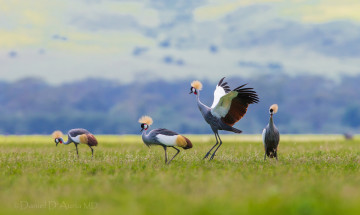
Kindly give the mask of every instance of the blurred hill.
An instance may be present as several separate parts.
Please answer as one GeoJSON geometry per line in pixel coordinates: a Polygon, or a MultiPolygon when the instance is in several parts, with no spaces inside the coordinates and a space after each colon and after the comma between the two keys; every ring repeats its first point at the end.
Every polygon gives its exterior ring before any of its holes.
{"type": "MultiPolygon", "coordinates": [[[[193,95],[189,95],[191,78],[172,82],[162,80],[145,83],[140,81],[130,84],[120,84],[114,81],[89,79],[79,82],[68,83],[57,86],[50,85],[39,79],[28,78],[15,82],[0,82],[0,134],[48,134],[57,129],[64,131],[78,127],[83,127],[97,134],[116,134],[139,133],[140,127],[137,121],[140,116],[146,114],[151,115],[155,121],[153,128],[164,127],[183,133],[211,133],[209,126],[204,122],[198,109],[193,95]]],[[[319,76],[290,76],[280,73],[274,73],[274,75],[263,75],[245,79],[234,77],[228,79],[232,89],[246,82],[258,92],[261,103],[250,106],[246,115],[235,127],[241,129],[245,133],[260,133],[268,121],[268,107],[274,103],[279,104],[279,112],[276,116],[276,123],[282,133],[333,133],[356,132],[360,125],[360,102],[359,87],[360,76],[352,77],[344,77],[337,82],[319,76]]],[[[203,81],[204,88],[200,95],[202,102],[210,106],[212,102],[214,88],[216,83],[207,80],[203,81]]]]}

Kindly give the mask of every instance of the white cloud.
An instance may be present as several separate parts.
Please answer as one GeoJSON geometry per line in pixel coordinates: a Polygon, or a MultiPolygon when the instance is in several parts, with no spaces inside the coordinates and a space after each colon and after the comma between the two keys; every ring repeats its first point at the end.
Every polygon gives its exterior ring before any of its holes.
{"type": "MultiPolygon", "coordinates": [[[[302,23],[303,17],[309,17],[309,11],[304,8],[300,1],[270,0],[211,0],[202,6],[181,4],[178,8],[174,5],[169,6],[166,1],[157,4],[143,1],[89,1],[39,0],[30,1],[14,0],[0,0],[0,47],[1,79],[14,80],[27,76],[39,76],[53,83],[77,80],[88,77],[100,77],[130,82],[142,74],[148,74],[149,78],[157,78],[176,79],[181,77],[192,76],[217,80],[221,75],[250,75],[271,72],[267,65],[272,63],[281,65],[285,72],[292,74],[308,73],[335,77],[340,74],[359,74],[360,63],[356,57],[356,43],[359,33],[359,27],[355,24],[349,27],[332,24],[328,27],[314,24],[302,23]],[[147,51],[138,56],[132,56],[135,47],[145,47],[147,51]],[[156,44],[163,40],[169,40],[169,46],[163,49],[156,44]],[[216,53],[210,53],[209,45],[215,45],[220,50],[216,53]],[[173,62],[164,63],[165,57],[170,57],[173,62]],[[238,65],[241,60],[246,64],[238,65]],[[319,37],[315,32],[321,32],[319,37]],[[294,4],[298,8],[291,8],[294,4]]],[[[318,10],[325,1],[321,1],[314,9],[318,10]]],[[[331,19],[328,12],[327,19],[331,19]]]]}

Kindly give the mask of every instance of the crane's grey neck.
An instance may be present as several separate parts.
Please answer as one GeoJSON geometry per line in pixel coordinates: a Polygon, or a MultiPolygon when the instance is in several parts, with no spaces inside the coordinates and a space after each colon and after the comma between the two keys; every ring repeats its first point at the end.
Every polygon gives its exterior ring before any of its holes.
{"type": "Polygon", "coordinates": [[[274,123],[273,118],[273,114],[270,115],[269,123],[269,127],[270,129],[274,129],[274,123]]]}
{"type": "Polygon", "coordinates": [[[142,138],[145,145],[149,147],[149,146],[151,143],[151,139],[149,135],[148,133],[147,135],[147,130],[144,129],[142,133],[142,138]]]}
{"type": "Polygon", "coordinates": [[[72,142],[70,138],[68,136],[68,138],[67,142],[64,141],[62,137],[59,139],[61,139],[64,145],[70,144],[72,142]]]}
{"type": "Polygon", "coordinates": [[[199,96],[199,92],[197,92],[196,98],[197,96],[197,101],[198,107],[201,112],[203,115],[208,111],[209,107],[208,107],[201,102],[199,96]]]}

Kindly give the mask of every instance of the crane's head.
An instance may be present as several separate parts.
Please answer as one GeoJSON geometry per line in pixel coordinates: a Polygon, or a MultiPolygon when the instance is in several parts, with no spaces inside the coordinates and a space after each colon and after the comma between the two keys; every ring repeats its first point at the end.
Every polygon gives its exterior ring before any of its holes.
{"type": "Polygon", "coordinates": [[[149,116],[143,116],[139,119],[139,123],[141,123],[141,133],[144,129],[145,131],[149,129],[150,125],[154,124],[153,123],[153,121],[151,117],[149,116]]]}
{"type": "Polygon", "coordinates": [[[192,82],[191,85],[190,91],[189,95],[190,94],[194,93],[196,96],[201,89],[202,91],[202,83],[200,81],[196,80],[192,82]]]}
{"type": "Polygon", "coordinates": [[[55,130],[52,134],[52,138],[53,137],[56,144],[56,147],[60,142],[62,145],[63,141],[63,137],[62,139],[63,134],[62,132],[57,130],[56,132],[55,130]]]}
{"type": "Polygon", "coordinates": [[[270,106],[269,111],[269,112],[271,116],[276,113],[277,113],[278,109],[278,105],[276,104],[274,104],[270,106]]]}

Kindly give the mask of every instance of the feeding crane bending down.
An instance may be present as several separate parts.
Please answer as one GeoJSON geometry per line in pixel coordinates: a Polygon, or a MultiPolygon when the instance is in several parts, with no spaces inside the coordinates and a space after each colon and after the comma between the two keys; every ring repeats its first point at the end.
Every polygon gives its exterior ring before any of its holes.
{"type": "Polygon", "coordinates": [[[75,144],[76,148],[77,155],[79,158],[78,148],[78,144],[85,144],[89,146],[92,152],[92,158],[93,156],[93,151],[94,151],[92,147],[98,145],[97,138],[96,140],[95,136],[85,129],[79,128],[75,129],[71,129],[68,133],[68,139],[65,143],[62,137],[63,135],[61,131],[57,131],[53,132],[53,137],[55,140],[56,146],[60,143],[66,145],[67,145],[73,142],[75,144]]]}
{"type": "Polygon", "coordinates": [[[266,156],[270,157],[268,158],[272,158],[275,157],[277,161],[278,159],[277,150],[280,138],[280,136],[279,132],[274,123],[273,118],[273,114],[277,113],[278,109],[278,105],[276,104],[272,104],[269,110],[270,116],[269,123],[263,130],[262,137],[265,151],[264,160],[266,160],[266,156]]]}
{"type": "Polygon", "coordinates": [[[148,147],[152,145],[159,145],[163,147],[165,151],[165,164],[169,164],[179,153],[181,151],[174,146],[176,146],[180,147],[184,149],[188,149],[192,148],[192,144],[190,140],[187,138],[172,131],[166,129],[160,128],[162,129],[154,129],[147,133],[147,131],[152,124],[153,122],[152,118],[148,116],[144,116],[139,119],[139,123],[141,123],[141,127],[142,137],[143,141],[148,147]],[[177,153],[172,157],[168,163],[167,159],[168,161],[167,154],[167,147],[171,147],[178,151],[177,152],[177,153]]]}
{"type": "Polygon", "coordinates": [[[241,133],[242,131],[237,129],[232,126],[237,122],[246,114],[247,108],[249,104],[258,103],[259,99],[255,91],[251,88],[244,88],[245,84],[234,89],[235,90],[230,90],[230,88],[227,84],[227,82],[223,82],[225,78],[224,76],[219,82],[215,89],[214,94],[214,99],[211,108],[206,106],[200,101],[199,97],[199,93],[202,88],[202,85],[200,81],[194,81],[191,83],[190,94],[193,93],[197,96],[197,103],[200,111],[205,120],[211,127],[215,135],[216,143],[209,151],[205,156],[204,159],[208,157],[213,149],[217,146],[217,147],[210,158],[211,161],[214,158],[215,154],[219,148],[222,144],[222,141],[218,133],[218,130],[223,130],[230,131],[236,133],[241,133]]]}

